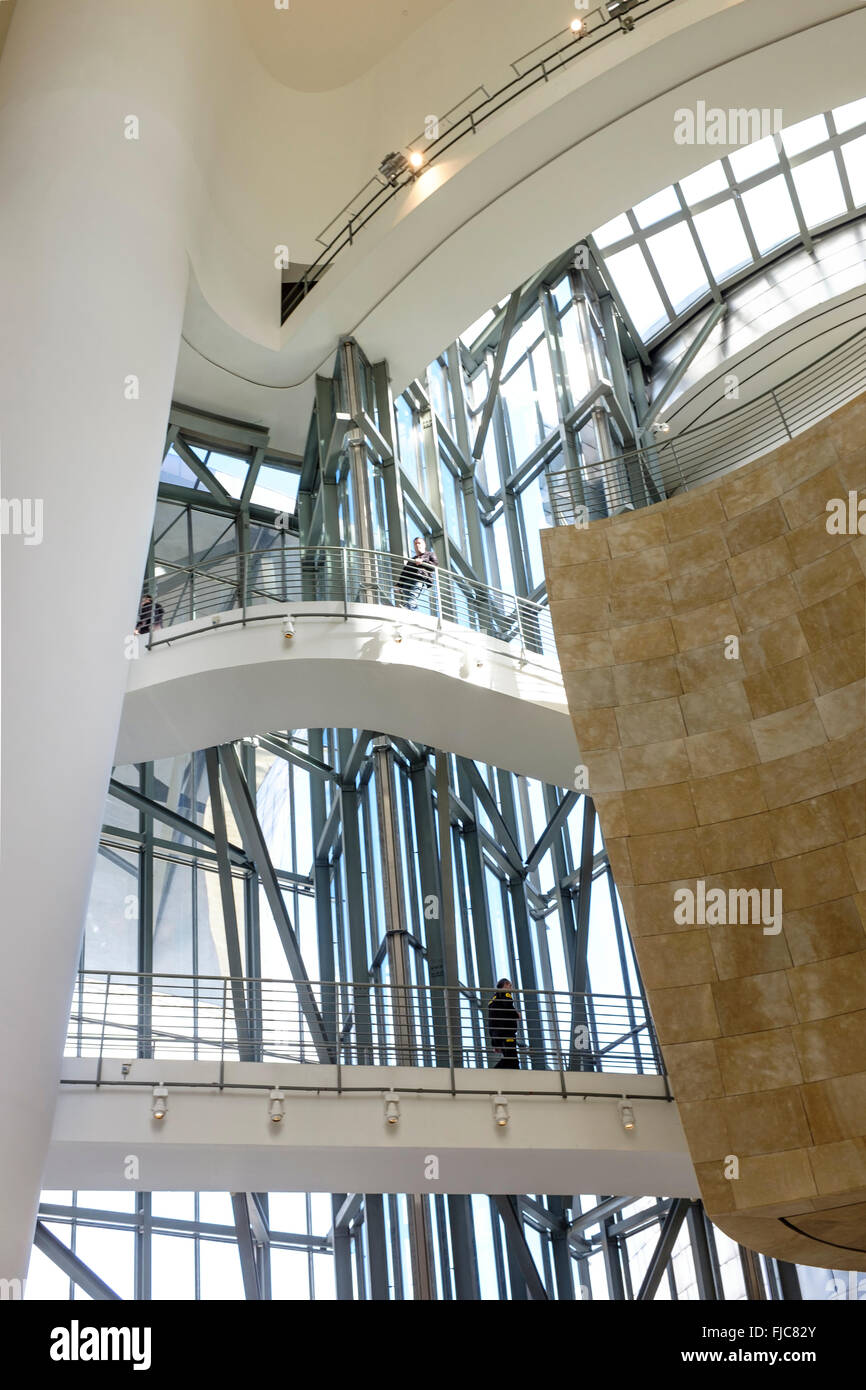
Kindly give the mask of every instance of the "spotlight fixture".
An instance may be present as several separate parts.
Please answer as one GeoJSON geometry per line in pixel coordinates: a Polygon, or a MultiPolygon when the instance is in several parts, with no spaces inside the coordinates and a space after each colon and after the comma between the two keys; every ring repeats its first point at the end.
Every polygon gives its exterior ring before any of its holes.
{"type": "Polygon", "coordinates": [[[579,18],[573,18],[570,24],[571,32],[576,35],[580,35],[584,32],[585,26],[583,19],[579,18]]]}
{"type": "Polygon", "coordinates": [[[383,158],[379,166],[379,173],[391,186],[396,186],[400,178],[410,167],[409,162],[401,152],[392,152],[383,158]]]}
{"type": "Polygon", "coordinates": [[[295,623],[291,616],[287,616],[283,619],[282,628],[284,638],[288,640],[294,637],[295,633],[295,623]]]}
{"type": "Polygon", "coordinates": [[[424,154],[418,150],[413,150],[409,152],[408,162],[411,168],[416,171],[420,170],[424,163],[424,154]]]}
{"type": "Polygon", "coordinates": [[[663,420],[656,420],[651,427],[652,431],[657,434],[667,434],[670,430],[670,423],[663,420]]]}
{"type": "Polygon", "coordinates": [[[284,1101],[284,1094],[280,1089],[275,1087],[270,1091],[269,1102],[269,1118],[274,1124],[278,1124],[283,1120],[285,1112],[284,1101]]]}
{"type": "Polygon", "coordinates": [[[628,1132],[634,1131],[636,1127],[634,1112],[632,1105],[623,1097],[618,1103],[617,1107],[624,1130],[628,1132]]]}
{"type": "Polygon", "coordinates": [[[221,614],[214,614],[211,618],[211,623],[214,627],[220,625],[221,621],[221,614]]]}
{"type": "Polygon", "coordinates": [[[493,1110],[495,1123],[499,1127],[504,1127],[508,1124],[509,1118],[509,1110],[508,1103],[500,1093],[493,1099],[493,1110]]]}
{"type": "Polygon", "coordinates": [[[153,1119],[160,1121],[164,1119],[168,1108],[168,1093],[167,1089],[164,1085],[154,1086],[152,1093],[152,1115],[153,1119]]]}
{"type": "Polygon", "coordinates": [[[639,4],[641,0],[607,0],[606,7],[609,17],[613,19],[619,19],[622,29],[627,32],[633,30],[635,21],[628,13],[639,4]]]}
{"type": "Polygon", "coordinates": [[[400,1117],[400,1104],[398,1098],[393,1089],[388,1092],[385,1103],[385,1116],[386,1122],[390,1125],[396,1125],[400,1117]]]}
{"type": "Polygon", "coordinates": [[[399,625],[395,625],[393,633],[393,639],[395,643],[402,643],[403,639],[403,633],[402,629],[399,625]]]}

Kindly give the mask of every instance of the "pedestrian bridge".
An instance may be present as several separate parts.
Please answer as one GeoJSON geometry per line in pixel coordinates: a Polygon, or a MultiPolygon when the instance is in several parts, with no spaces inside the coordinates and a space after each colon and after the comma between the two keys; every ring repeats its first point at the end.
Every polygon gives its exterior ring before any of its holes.
{"type": "Polygon", "coordinates": [[[115,758],[116,765],[148,761],[222,744],[272,728],[341,727],[378,729],[558,785],[572,787],[579,758],[547,606],[511,596],[451,571],[440,570],[431,589],[422,591],[417,610],[403,606],[400,576],[406,557],[341,548],[296,547],[221,556],[191,569],[158,561],[154,590],[165,611],[164,626],[131,644],[130,670],[115,758]]]}

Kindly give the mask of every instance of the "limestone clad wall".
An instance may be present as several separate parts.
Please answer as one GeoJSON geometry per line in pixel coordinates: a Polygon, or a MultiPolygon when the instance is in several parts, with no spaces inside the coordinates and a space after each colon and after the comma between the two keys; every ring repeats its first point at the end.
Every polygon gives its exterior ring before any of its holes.
{"type": "Polygon", "coordinates": [[[856,500],[866,498],[866,395],[773,453],[702,487],[646,509],[592,523],[541,532],[548,590],[570,711],[708,1214],[741,1244],[783,1259],[841,1269],[866,1269],[866,699],[864,692],[866,534],[856,534],[856,500]],[[732,890],[767,890],[764,905],[781,904],[780,922],[727,919],[732,890]],[[855,527],[836,535],[827,505],[836,498],[855,527]],[[699,894],[719,888],[721,908],[698,912],[699,894]],[[689,906],[688,889],[700,920],[680,921],[689,906]]]}

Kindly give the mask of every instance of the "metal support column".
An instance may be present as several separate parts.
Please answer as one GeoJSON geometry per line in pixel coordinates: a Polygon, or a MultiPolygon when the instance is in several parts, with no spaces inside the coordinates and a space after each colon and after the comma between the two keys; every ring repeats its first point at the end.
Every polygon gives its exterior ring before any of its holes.
{"type": "Polygon", "coordinates": [[[403,890],[404,876],[394,784],[393,754],[388,738],[380,736],[373,740],[376,795],[379,829],[386,940],[393,1015],[392,1019],[394,1055],[388,1050],[388,1063],[412,1066],[416,1061],[414,1046],[414,996],[410,968],[407,925],[403,890]]]}

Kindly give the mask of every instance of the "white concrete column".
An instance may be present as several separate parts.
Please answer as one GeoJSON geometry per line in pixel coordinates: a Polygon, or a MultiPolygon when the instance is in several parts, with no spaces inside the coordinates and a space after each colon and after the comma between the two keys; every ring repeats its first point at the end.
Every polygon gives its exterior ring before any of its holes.
{"type": "Polygon", "coordinates": [[[88,0],[67,7],[52,0],[23,0],[14,17],[0,72],[0,478],[5,520],[20,517],[31,533],[2,535],[2,760],[0,772],[0,1278],[21,1278],[26,1271],[47,1144],[51,1130],[67,1016],[128,665],[123,642],[134,626],[174,376],[187,282],[185,193],[187,161],[182,133],[148,104],[146,74],[135,70],[136,26],[149,27],[164,14],[164,5],[88,0]]]}

